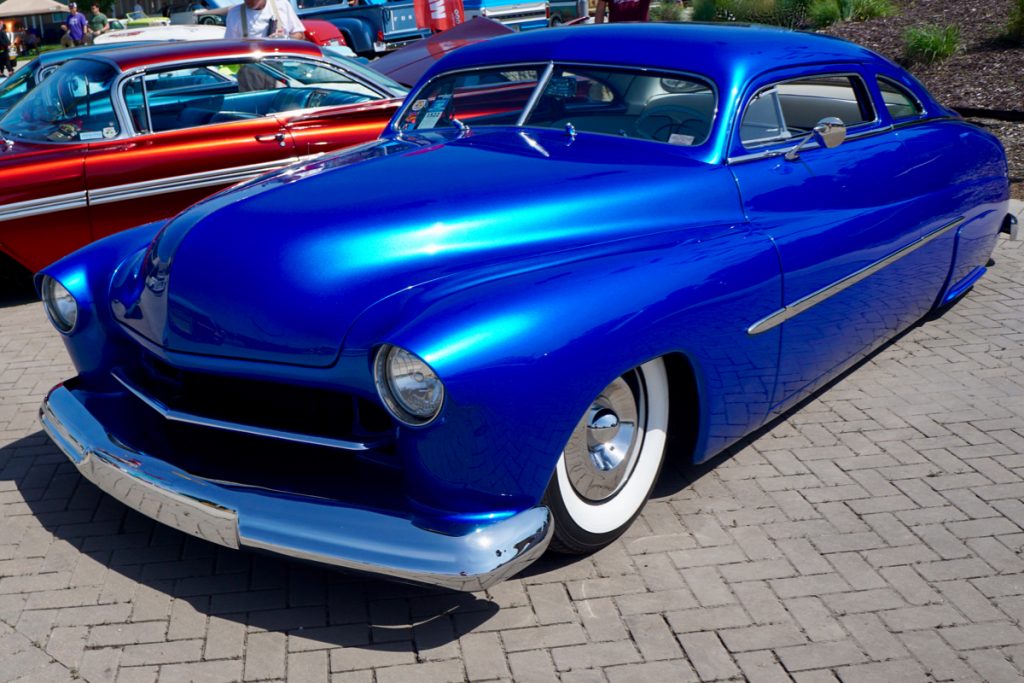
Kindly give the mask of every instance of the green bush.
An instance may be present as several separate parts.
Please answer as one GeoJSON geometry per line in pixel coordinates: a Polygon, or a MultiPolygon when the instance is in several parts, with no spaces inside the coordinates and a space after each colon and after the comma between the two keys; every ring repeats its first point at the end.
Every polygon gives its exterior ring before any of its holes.
{"type": "Polygon", "coordinates": [[[863,21],[875,18],[889,16],[895,13],[895,9],[889,0],[853,0],[851,7],[851,13],[849,18],[855,21],[863,21]]]}
{"type": "Polygon", "coordinates": [[[694,0],[692,18],[693,21],[714,21],[717,17],[717,8],[715,0],[694,0]]]}
{"type": "Polygon", "coordinates": [[[808,12],[808,18],[815,27],[822,28],[829,26],[841,20],[842,18],[839,5],[836,0],[815,0],[810,6],[808,12]]]}
{"type": "Polygon", "coordinates": [[[959,28],[953,24],[945,27],[931,26],[914,27],[907,30],[904,37],[904,47],[905,55],[909,61],[926,64],[930,64],[947,58],[956,52],[959,42],[959,28]]]}
{"type": "Polygon", "coordinates": [[[1024,42],[1024,0],[1017,0],[1011,10],[1009,23],[1007,29],[1007,34],[1009,38],[1020,42],[1024,42]]]}
{"type": "Polygon", "coordinates": [[[651,5],[649,13],[649,20],[655,22],[677,22],[683,20],[683,4],[677,0],[661,0],[657,5],[651,5]]]}

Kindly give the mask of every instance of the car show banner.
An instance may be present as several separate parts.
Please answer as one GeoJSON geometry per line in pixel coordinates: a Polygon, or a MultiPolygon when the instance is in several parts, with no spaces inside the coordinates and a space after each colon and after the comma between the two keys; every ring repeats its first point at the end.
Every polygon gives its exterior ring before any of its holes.
{"type": "Polygon", "coordinates": [[[414,4],[417,27],[429,29],[435,32],[444,31],[464,22],[465,16],[462,0],[415,0],[414,4]]]}

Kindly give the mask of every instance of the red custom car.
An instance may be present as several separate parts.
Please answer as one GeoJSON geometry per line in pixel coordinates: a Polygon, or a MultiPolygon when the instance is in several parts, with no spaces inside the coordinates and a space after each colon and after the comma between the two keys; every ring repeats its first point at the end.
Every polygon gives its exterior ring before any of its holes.
{"type": "Polygon", "coordinates": [[[219,189],[313,155],[375,139],[402,100],[405,88],[357,63],[326,56],[319,47],[300,41],[220,41],[127,47],[94,53],[70,60],[10,109],[0,123],[0,252],[32,272],[99,237],[171,215],[219,189]]]}

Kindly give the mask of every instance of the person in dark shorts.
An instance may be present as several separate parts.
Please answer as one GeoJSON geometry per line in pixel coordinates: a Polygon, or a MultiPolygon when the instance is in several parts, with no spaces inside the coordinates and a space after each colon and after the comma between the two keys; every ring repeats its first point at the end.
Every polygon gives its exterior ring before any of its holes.
{"type": "Polygon", "coordinates": [[[597,0],[595,11],[595,23],[604,23],[606,6],[607,10],[609,23],[616,22],[640,22],[647,21],[650,7],[650,0],[597,0]]]}
{"type": "MultiPolygon", "coordinates": [[[[76,3],[72,2],[68,5],[70,13],[66,22],[62,25],[66,30],[66,36],[68,40],[72,45],[77,46],[84,45],[87,32],[88,23],[84,15],[78,12],[76,3]]],[[[65,41],[62,37],[62,45],[65,41]]]]}

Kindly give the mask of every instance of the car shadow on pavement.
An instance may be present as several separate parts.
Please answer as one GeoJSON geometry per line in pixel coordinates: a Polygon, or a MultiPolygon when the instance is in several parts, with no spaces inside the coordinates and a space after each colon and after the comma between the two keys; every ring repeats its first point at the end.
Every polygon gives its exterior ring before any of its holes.
{"type": "Polygon", "coordinates": [[[207,647],[223,647],[240,633],[266,631],[287,634],[289,652],[331,649],[333,671],[363,668],[376,657],[424,659],[453,646],[460,636],[482,629],[505,607],[526,599],[507,595],[500,584],[487,593],[467,594],[436,588],[401,584],[245,550],[222,548],[160,524],[116,501],[83,477],[41,430],[0,448],[0,499],[4,520],[0,535],[18,547],[17,557],[26,561],[0,572],[0,576],[49,573],[44,596],[30,595],[27,603],[0,600],[0,618],[14,624],[31,609],[52,610],[57,623],[73,624],[101,612],[105,623],[168,621],[166,639],[207,638],[207,647]]]}

